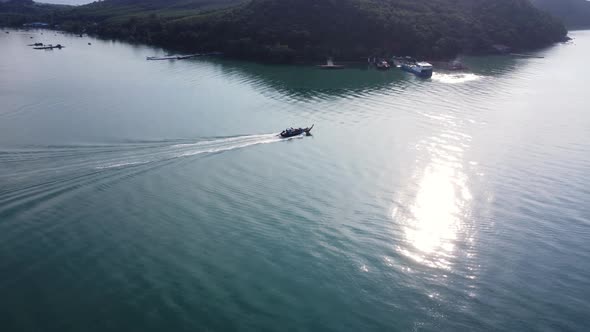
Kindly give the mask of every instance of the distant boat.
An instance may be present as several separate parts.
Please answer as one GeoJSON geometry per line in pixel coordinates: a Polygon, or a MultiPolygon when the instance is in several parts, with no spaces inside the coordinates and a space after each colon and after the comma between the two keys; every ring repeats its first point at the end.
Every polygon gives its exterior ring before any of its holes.
{"type": "Polygon", "coordinates": [[[375,63],[376,68],[380,70],[389,70],[391,67],[387,61],[383,60],[380,60],[375,63]]]}
{"type": "Polygon", "coordinates": [[[332,58],[328,58],[326,64],[324,65],[318,65],[319,68],[324,69],[342,69],[346,67],[343,65],[335,65],[332,58]]]}
{"type": "Polygon", "coordinates": [[[452,70],[464,70],[468,69],[466,65],[459,59],[455,59],[449,63],[449,69],[452,70]]]}
{"type": "Polygon", "coordinates": [[[65,46],[63,46],[60,44],[58,44],[54,46],[50,44],[46,46],[34,47],[34,49],[41,50],[51,50],[55,48],[60,49],[65,48],[65,46]]]}
{"type": "Polygon", "coordinates": [[[312,127],[302,128],[288,128],[282,131],[279,135],[282,138],[287,138],[296,136],[300,135],[304,133],[307,135],[305,136],[311,136],[310,132],[312,129],[314,125],[310,126],[312,127]]]}

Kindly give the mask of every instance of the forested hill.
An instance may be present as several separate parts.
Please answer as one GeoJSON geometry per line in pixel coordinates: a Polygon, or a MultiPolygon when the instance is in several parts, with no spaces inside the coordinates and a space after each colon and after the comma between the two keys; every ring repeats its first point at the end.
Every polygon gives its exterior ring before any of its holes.
{"type": "Polygon", "coordinates": [[[47,4],[30,0],[0,0],[0,25],[7,25],[18,26],[31,21],[42,21],[65,25],[65,27],[74,29],[90,24],[98,23],[107,25],[116,22],[123,22],[132,18],[140,18],[156,15],[167,21],[188,16],[194,16],[206,12],[234,6],[245,0],[106,0],[98,1],[82,6],[70,6],[47,4]]]}
{"type": "Polygon", "coordinates": [[[81,7],[89,10],[99,8],[111,8],[115,14],[117,9],[133,8],[139,11],[160,10],[158,11],[177,10],[187,10],[190,12],[184,15],[190,14],[191,10],[207,8],[218,8],[239,3],[244,0],[105,0],[101,1],[97,1],[81,7]]]}
{"type": "Polygon", "coordinates": [[[535,6],[550,13],[559,18],[569,27],[575,28],[580,27],[590,27],[590,2],[586,0],[531,0],[535,6]]]}
{"type": "Polygon", "coordinates": [[[65,15],[64,19],[77,21],[112,22],[122,21],[130,19],[131,17],[140,18],[150,15],[156,15],[167,21],[179,18],[198,15],[210,11],[233,6],[245,0],[106,0],[102,1],[97,1],[90,4],[78,7],[65,15]]]}
{"type": "Polygon", "coordinates": [[[566,32],[563,26],[548,15],[537,10],[526,0],[302,0],[254,0],[242,8],[211,19],[188,19],[178,22],[191,31],[204,31],[189,37],[197,43],[213,43],[212,47],[222,47],[228,52],[257,57],[259,52],[294,53],[308,57],[330,54],[347,58],[361,57],[370,54],[407,54],[428,57],[449,57],[461,52],[487,52],[493,44],[504,44],[516,49],[528,49],[549,44],[564,37],[566,32]],[[214,45],[219,36],[228,43],[214,45]],[[213,36],[206,32],[213,31],[213,36]]]}
{"type": "Polygon", "coordinates": [[[52,13],[68,11],[72,6],[38,3],[37,3],[32,0],[0,0],[0,25],[9,26],[19,26],[26,22],[39,21],[51,22],[52,13]]]}
{"type": "Polygon", "coordinates": [[[261,0],[242,1],[238,0],[106,0],[59,13],[55,18],[63,28],[130,40],[151,43],[193,51],[221,51],[235,57],[284,62],[300,59],[314,60],[332,56],[342,59],[358,59],[371,55],[410,55],[429,58],[451,57],[459,53],[482,53],[490,51],[494,44],[502,44],[517,49],[528,49],[544,46],[563,39],[567,33],[564,26],[554,18],[532,6],[529,0],[261,0]]]}

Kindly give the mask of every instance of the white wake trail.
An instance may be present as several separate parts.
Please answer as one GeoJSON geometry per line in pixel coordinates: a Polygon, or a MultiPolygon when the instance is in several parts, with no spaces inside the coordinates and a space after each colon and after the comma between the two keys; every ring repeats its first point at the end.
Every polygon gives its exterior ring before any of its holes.
{"type": "Polygon", "coordinates": [[[303,135],[286,138],[281,138],[278,133],[267,134],[249,135],[205,140],[192,143],[184,143],[165,146],[158,146],[151,149],[141,151],[136,154],[131,151],[127,151],[124,155],[114,156],[106,160],[102,160],[94,169],[105,169],[131,167],[150,163],[203,154],[224,152],[256,145],[274,143],[294,139],[303,138],[303,135]]]}

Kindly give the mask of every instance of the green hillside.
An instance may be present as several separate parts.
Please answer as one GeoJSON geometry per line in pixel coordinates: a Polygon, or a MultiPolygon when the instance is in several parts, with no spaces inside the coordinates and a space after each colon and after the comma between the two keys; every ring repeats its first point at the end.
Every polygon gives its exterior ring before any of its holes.
{"type": "Polygon", "coordinates": [[[399,0],[254,0],[236,7],[216,12],[172,18],[163,17],[131,18],[124,22],[96,26],[96,33],[194,50],[220,50],[236,57],[282,61],[288,61],[297,57],[307,59],[319,59],[329,55],[350,59],[356,59],[372,54],[406,54],[427,57],[450,57],[462,52],[476,53],[489,51],[494,44],[504,44],[516,49],[529,49],[546,45],[562,39],[566,33],[564,27],[548,15],[537,10],[526,0],[431,0],[427,1],[399,0]]]}
{"type": "Polygon", "coordinates": [[[590,2],[585,0],[531,0],[534,5],[538,8],[547,11],[560,19],[569,27],[575,28],[580,27],[590,27],[590,2]]]}
{"type": "Polygon", "coordinates": [[[20,26],[25,23],[35,21],[40,21],[51,22],[54,13],[68,10],[71,6],[36,3],[31,0],[8,0],[0,2],[0,25],[7,26],[20,26]]]}
{"type": "Polygon", "coordinates": [[[96,2],[76,8],[67,15],[79,15],[83,18],[100,20],[105,19],[115,20],[121,17],[134,16],[140,17],[155,14],[169,18],[177,18],[189,16],[216,9],[225,8],[236,4],[243,0],[107,0],[96,2]]]}
{"type": "Polygon", "coordinates": [[[107,0],[55,13],[55,19],[63,28],[74,31],[84,31],[98,35],[156,44],[189,51],[221,51],[231,56],[267,61],[287,62],[296,59],[315,60],[333,56],[343,59],[357,59],[371,55],[386,55],[399,54],[433,58],[451,57],[459,53],[488,53],[494,44],[503,44],[519,51],[544,46],[563,39],[567,33],[564,26],[554,18],[534,8],[528,0],[270,0],[253,0],[245,2],[233,0],[107,0]]]}

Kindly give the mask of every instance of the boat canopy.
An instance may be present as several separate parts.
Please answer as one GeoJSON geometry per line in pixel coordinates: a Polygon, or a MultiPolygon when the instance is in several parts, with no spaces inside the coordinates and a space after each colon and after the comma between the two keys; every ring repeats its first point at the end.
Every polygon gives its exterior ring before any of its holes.
{"type": "Polygon", "coordinates": [[[430,63],[426,62],[417,62],[416,65],[417,65],[424,69],[428,69],[432,68],[432,65],[430,63]]]}

